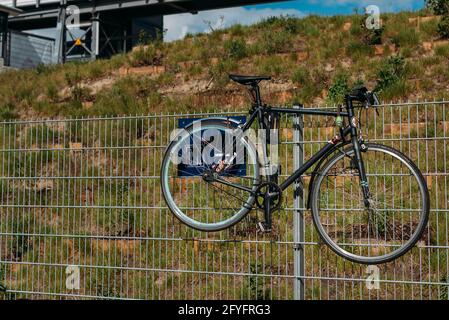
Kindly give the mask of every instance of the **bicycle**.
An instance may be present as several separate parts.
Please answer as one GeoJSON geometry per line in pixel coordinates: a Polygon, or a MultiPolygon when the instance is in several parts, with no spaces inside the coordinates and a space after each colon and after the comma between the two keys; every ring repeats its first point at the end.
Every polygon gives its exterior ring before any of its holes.
{"type": "Polygon", "coordinates": [[[253,100],[248,120],[244,123],[228,117],[216,117],[195,121],[173,139],[166,151],[161,168],[161,185],[164,198],[170,210],[183,223],[194,229],[211,232],[227,229],[240,221],[256,206],[264,212],[264,221],[258,223],[261,232],[270,232],[272,225],[272,213],[280,207],[282,202],[282,193],[308,170],[314,166],[310,179],[307,206],[311,211],[314,224],[322,240],[338,255],[353,262],[365,264],[377,264],[389,262],[405,254],[417,243],[425,229],[429,218],[429,194],[426,182],[417,166],[406,155],[388,146],[365,142],[359,133],[359,121],[355,113],[357,108],[377,108],[380,104],[377,95],[360,86],[345,96],[345,106],[339,106],[337,110],[281,108],[268,106],[262,102],[259,83],[272,77],[229,75],[232,80],[248,87],[253,100]],[[279,184],[278,174],[270,162],[268,156],[268,138],[256,144],[246,134],[256,121],[260,129],[267,132],[275,127],[279,114],[295,115],[334,116],[340,132],[291,175],[279,184]],[[222,140],[219,135],[203,134],[207,131],[220,132],[222,140]],[[179,160],[183,157],[191,162],[184,166],[179,160]],[[192,162],[195,151],[199,157],[192,162]],[[244,152],[235,152],[239,148],[244,152]]]}

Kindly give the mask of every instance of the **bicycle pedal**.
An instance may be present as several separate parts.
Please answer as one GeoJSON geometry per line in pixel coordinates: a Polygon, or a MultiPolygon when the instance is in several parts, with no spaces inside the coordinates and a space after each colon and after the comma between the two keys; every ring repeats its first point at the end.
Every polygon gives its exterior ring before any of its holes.
{"type": "Polygon", "coordinates": [[[271,228],[267,228],[266,224],[264,223],[266,222],[258,222],[258,227],[259,231],[263,233],[267,233],[271,232],[272,229],[271,228]]]}

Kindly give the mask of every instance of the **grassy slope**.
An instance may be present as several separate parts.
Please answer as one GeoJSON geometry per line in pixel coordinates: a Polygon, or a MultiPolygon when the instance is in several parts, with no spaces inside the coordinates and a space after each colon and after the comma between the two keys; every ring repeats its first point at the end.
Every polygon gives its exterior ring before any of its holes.
{"type": "Polygon", "coordinates": [[[407,99],[443,97],[449,84],[449,70],[446,63],[449,58],[449,45],[444,45],[434,50],[426,50],[423,43],[438,39],[436,20],[421,22],[419,27],[408,19],[424,13],[387,14],[382,18],[385,28],[382,39],[385,51],[380,55],[376,55],[374,46],[365,45],[367,32],[360,27],[363,16],[309,17],[305,19],[269,19],[251,27],[236,26],[207,35],[199,35],[171,43],[150,45],[131,54],[116,56],[112,59],[85,63],[70,63],[63,66],[43,67],[34,70],[6,72],[0,75],[0,117],[4,119],[16,117],[133,114],[230,108],[235,109],[244,108],[248,101],[242,89],[228,82],[226,74],[231,72],[249,74],[270,74],[276,81],[263,86],[266,97],[270,103],[287,103],[295,101],[319,104],[336,101],[328,97],[328,89],[339,79],[348,79],[349,84],[362,81],[372,88],[376,85],[380,69],[385,68],[388,57],[399,54],[407,61],[398,81],[388,86],[382,93],[384,99],[407,99]],[[143,67],[147,65],[159,65],[164,67],[165,72],[156,75],[142,68],[139,75],[123,75],[119,70],[124,67],[143,67]],[[345,32],[346,22],[352,22],[351,27],[345,32]]]}

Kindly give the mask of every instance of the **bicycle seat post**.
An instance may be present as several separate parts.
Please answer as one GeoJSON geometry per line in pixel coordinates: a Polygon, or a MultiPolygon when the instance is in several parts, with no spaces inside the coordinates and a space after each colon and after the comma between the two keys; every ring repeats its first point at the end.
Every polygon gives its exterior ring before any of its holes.
{"type": "Polygon", "coordinates": [[[251,89],[254,93],[255,102],[257,105],[257,107],[261,107],[262,105],[261,97],[260,92],[260,88],[258,84],[258,82],[255,82],[251,84],[251,89]]]}

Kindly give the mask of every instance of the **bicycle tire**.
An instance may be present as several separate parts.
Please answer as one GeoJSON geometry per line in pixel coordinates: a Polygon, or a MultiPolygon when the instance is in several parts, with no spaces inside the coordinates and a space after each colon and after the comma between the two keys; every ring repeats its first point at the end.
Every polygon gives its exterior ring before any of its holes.
{"type": "MultiPolygon", "coordinates": [[[[422,207],[419,222],[415,231],[404,244],[392,252],[387,254],[376,256],[363,256],[355,254],[343,248],[331,237],[329,230],[326,229],[320,219],[320,215],[319,201],[321,186],[326,177],[335,164],[345,157],[350,156],[355,152],[352,145],[333,155],[330,158],[325,164],[321,166],[312,187],[311,203],[312,217],[316,228],[321,238],[330,248],[333,251],[340,256],[353,262],[364,264],[380,264],[389,262],[398,258],[405,254],[418,242],[426,228],[429,217],[430,203],[427,185],[422,174],[414,162],[401,152],[392,148],[382,145],[370,143],[366,144],[367,152],[372,151],[376,151],[390,156],[398,160],[410,170],[418,183],[422,207]]],[[[394,233],[396,227],[393,223],[393,242],[395,239],[394,233]]],[[[369,226],[367,233],[369,237],[369,226]]],[[[363,158],[365,153],[361,153],[363,158]]],[[[394,181],[394,177],[389,179],[394,181]]],[[[335,231],[335,235],[339,232],[335,231]]],[[[401,226],[402,230],[405,227],[401,226]]],[[[343,233],[346,232],[346,228],[343,233]]]]}
{"type": "MultiPolygon", "coordinates": [[[[189,216],[186,212],[181,209],[181,205],[176,201],[175,197],[172,193],[169,186],[170,178],[168,171],[170,163],[170,154],[181,142],[173,138],[165,153],[161,169],[161,186],[164,199],[168,207],[175,217],[183,223],[192,228],[200,231],[213,232],[227,229],[241,221],[252,209],[255,202],[255,196],[251,195],[247,198],[245,203],[241,206],[237,212],[228,218],[222,221],[208,222],[199,221],[189,216]]],[[[252,159],[247,163],[253,163],[252,190],[254,195],[260,181],[260,176],[259,167],[257,159],[257,151],[253,144],[246,138],[242,138],[242,142],[247,151],[246,155],[252,159]]],[[[207,129],[222,130],[224,131],[234,129],[225,124],[220,120],[209,119],[201,122],[201,130],[207,129]]],[[[190,135],[195,133],[195,126],[192,125],[185,129],[190,135]]]]}

